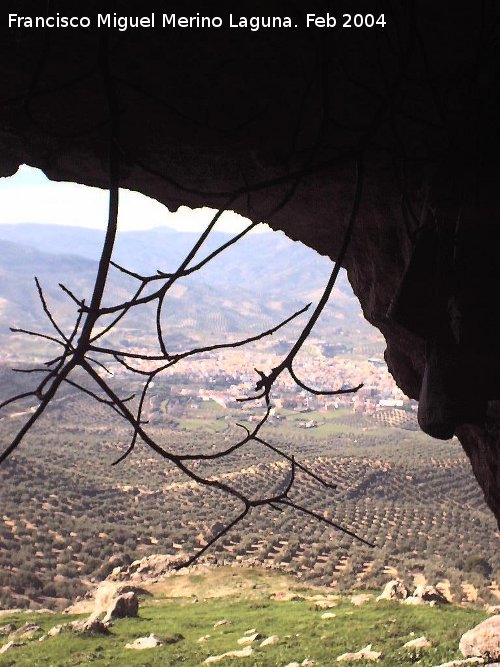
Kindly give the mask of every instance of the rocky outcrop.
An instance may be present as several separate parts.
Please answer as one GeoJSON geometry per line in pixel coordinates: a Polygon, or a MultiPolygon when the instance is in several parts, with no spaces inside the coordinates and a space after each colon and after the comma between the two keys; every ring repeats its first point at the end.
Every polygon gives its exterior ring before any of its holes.
{"type": "Polygon", "coordinates": [[[376,601],[391,600],[404,600],[409,596],[409,592],[405,585],[403,581],[396,579],[388,582],[385,586],[382,592],[376,599],[376,601]]]}
{"type": "Polygon", "coordinates": [[[462,654],[466,657],[481,657],[491,662],[500,660],[500,616],[494,616],[489,618],[467,632],[462,636],[459,644],[459,648],[462,654]]]}

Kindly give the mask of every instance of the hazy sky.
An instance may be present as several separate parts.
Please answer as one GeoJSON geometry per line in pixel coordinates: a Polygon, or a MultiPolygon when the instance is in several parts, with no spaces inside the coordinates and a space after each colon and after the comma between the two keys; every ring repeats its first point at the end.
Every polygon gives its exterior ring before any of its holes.
{"type": "MultiPolygon", "coordinates": [[[[22,165],[14,176],[7,178],[0,178],[0,224],[8,224],[24,222],[57,224],[102,229],[106,228],[108,196],[107,191],[67,182],[60,183],[50,181],[41,170],[22,165]]],[[[165,226],[185,231],[200,231],[204,229],[215,212],[207,208],[193,210],[183,206],[176,213],[172,213],[162,204],[139,193],[121,189],[120,194],[119,227],[120,231],[130,231],[165,226]]],[[[248,224],[248,220],[235,213],[226,212],[217,226],[217,230],[234,233],[240,231],[248,224]]],[[[263,231],[270,229],[265,225],[260,225],[256,230],[263,231]]]]}

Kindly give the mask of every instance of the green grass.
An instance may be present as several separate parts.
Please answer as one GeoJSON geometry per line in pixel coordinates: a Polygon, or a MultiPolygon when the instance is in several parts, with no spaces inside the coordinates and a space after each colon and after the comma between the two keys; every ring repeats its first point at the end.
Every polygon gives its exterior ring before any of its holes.
{"type": "MultiPolygon", "coordinates": [[[[303,600],[281,602],[264,598],[258,599],[211,599],[194,604],[183,599],[155,599],[141,605],[140,618],[117,620],[110,636],[82,637],[67,633],[39,642],[37,639],[0,657],[0,665],[26,667],[48,666],[55,667],[73,667],[91,664],[98,666],[154,666],[201,665],[207,656],[239,648],[237,640],[247,630],[255,627],[264,637],[275,634],[281,638],[278,644],[256,649],[250,658],[221,661],[219,665],[238,665],[242,667],[282,667],[293,660],[302,661],[306,656],[319,666],[331,665],[342,652],[357,650],[369,643],[373,643],[373,649],[382,651],[383,657],[378,664],[382,666],[409,665],[417,659],[401,647],[406,641],[424,634],[432,643],[432,648],[420,655],[418,663],[421,667],[430,667],[459,656],[458,643],[461,634],[485,618],[486,614],[482,611],[449,606],[440,608],[412,607],[387,602],[381,603],[370,602],[359,608],[344,599],[333,610],[338,616],[333,619],[323,620],[311,601],[303,600]],[[152,633],[165,638],[182,635],[183,639],[157,648],[143,651],[125,650],[125,643],[152,633]],[[224,618],[231,620],[232,624],[213,629],[214,623],[224,618]],[[212,635],[205,643],[197,643],[200,636],[212,635]]],[[[14,621],[18,626],[28,620],[38,623],[45,631],[56,624],[71,620],[68,616],[24,614],[0,619],[2,625],[14,621]]]]}

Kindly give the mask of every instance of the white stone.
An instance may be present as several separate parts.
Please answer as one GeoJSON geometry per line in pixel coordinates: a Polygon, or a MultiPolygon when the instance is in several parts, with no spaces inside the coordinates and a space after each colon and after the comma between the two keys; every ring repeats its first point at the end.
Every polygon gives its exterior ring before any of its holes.
{"type": "Polygon", "coordinates": [[[253,650],[251,646],[247,646],[243,649],[239,650],[231,651],[218,655],[214,656],[210,656],[205,660],[203,664],[211,664],[219,662],[227,658],[243,658],[252,656],[253,650]]]}
{"type": "Polygon", "coordinates": [[[127,649],[142,650],[154,648],[163,644],[163,641],[161,640],[153,634],[151,634],[147,637],[140,637],[135,640],[131,643],[126,644],[125,647],[127,649]]]}
{"type": "Polygon", "coordinates": [[[279,637],[276,635],[271,635],[265,639],[261,642],[260,646],[263,647],[275,644],[279,641],[279,637]]]}
{"type": "Polygon", "coordinates": [[[432,644],[427,640],[425,636],[410,640],[403,645],[403,648],[416,649],[423,649],[430,648],[432,644]]]}
{"type": "Polygon", "coordinates": [[[259,633],[255,632],[254,634],[244,636],[237,640],[237,643],[242,646],[248,645],[261,638],[261,636],[259,633]]]}
{"type": "Polygon", "coordinates": [[[344,661],[350,661],[365,660],[378,661],[381,656],[381,652],[372,651],[372,645],[370,644],[356,652],[351,652],[345,653],[337,657],[337,662],[344,661]]]}

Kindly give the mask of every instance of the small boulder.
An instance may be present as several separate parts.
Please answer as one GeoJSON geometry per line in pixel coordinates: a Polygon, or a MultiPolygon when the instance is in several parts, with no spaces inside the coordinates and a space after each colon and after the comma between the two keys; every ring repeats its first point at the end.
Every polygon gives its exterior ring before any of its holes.
{"type": "Polygon", "coordinates": [[[47,635],[51,637],[56,636],[62,632],[64,632],[62,631],[69,628],[67,627],[69,626],[60,624],[60,625],[53,626],[53,627],[48,630],[47,635]]]}
{"type": "Polygon", "coordinates": [[[214,629],[225,625],[231,625],[232,623],[230,620],[226,619],[222,619],[218,621],[213,625],[213,627],[214,629]]]}
{"type": "Polygon", "coordinates": [[[418,585],[412,595],[405,600],[405,604],[413,605],[428,604],[432,606],[439,604],[449,604],[448,599],[434,586],[430,586],[418,585]]]}
{"type": "Polygon", "coordinates": [[[500,616],[496,615],[489,618],[462,635],[459,645],[459,648],[464,657],[481,657],[489,659],[491,661],[496,660],[500,660],[500,616]]]}
{"type": "Polygon", "coordinates": [[[351,652],[345,653],[337,657],[337,662],[344,661],[354,661],[363,660],[378,661],[382,654],[381,652],[373,651],[371,643],[365,647],[356,652],[351,652]]]}
{"type": "Polygon", "coordinates": [[[278,643],[279,639],[280,638],[276,635],[271,635],[265,639],[261,642],[260,647],[264,647],[278,643]]]}
{"type": "Polygon", "coordinates": [[[251,646],[246,646],[244,649],[231,651],[218,655],[214,656],[210,656],[205,660],[203,664],[213,664],[219,662],[228,658],[243,658],[252,656],[253,650],[251,646]]]}
{"type": "Polygon", "coordinates": [[[246,635],[237,640],[237,644],[244,646],[249,645],[255,641],[262,638],[262,636],[257,632],[253,634],[246,635]]]}
{"type": "Polygon", "coordinates": [[[10,635],[11,639],[30,639],[38,632],[42,630],[42,629],[39,625],[27,622],[22,626],[16,630],[10,635]]]}
{"type": "Polygon", "coordinates": [[[402,580],[396,579],[388,582],[385,586],[382,592],[376,599],[376,601],[391,600],[403,600],[407,598],[409,594],[409,592],[402,580]]]}
{"type": "Polygon", "coordinates": [[[330,609],[336,607],[338,603],[326,600],[319,600],[315,602],[315,608],[321,610],[325,610],[330,609]]]}
{"type": "Polygon", "coordinates": [[[12,649],[17,647],[21,647],[25,645],[25,642],[17,642],[12,640],[3,645],[0,649],[0,654],[4,654],[12,649]]]}
{"type": "Polygon", "coordinates": [[[138,615],[139,603],[138,597],[134,591],[118,595],[117,597],[112,599],[110,604],[107,609],[103,622],[109,621],[113,619],[120,618],[136,617],[138,615]]]}
{"type": "Polygon", "coordinates": [[[211,636],[212,635],[208,634],[203,636],[202,636],[198,638],[197,642],[199,643],[203,643],[207,641],[211,636]]]}
{"type": "Polygon", "coordinates": [[[403,645],[403,648],[410,649],[426,649],[432,646],[431,642],[427,640],[425,636],[410,640],[403,645]]]}
{"type": "Polygon", "coordinates": [[[321,619],[331,619],[336,617],[336,614],[332,612],[326,612],[321,615],[321,619]]]}
{"type": "Polygon", "coordinates": [[[85,621],[75,621],[70,624],[74,632],[81,634],[97,634],[106,635],[110,634],[107,626],[103,622],[98,619],[91,618],[85,621]]]}
{"type": "Polygon", "coordinates": [[[148,636],[144,637],[140,637],[135,640],[131,643],[127,643],[125,646],[126,649],[138,650],[142,650],[154,648],[158,646],[163,645],[163,641],[152,633],[148,636]]]}

